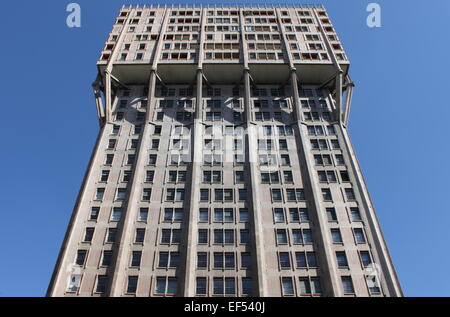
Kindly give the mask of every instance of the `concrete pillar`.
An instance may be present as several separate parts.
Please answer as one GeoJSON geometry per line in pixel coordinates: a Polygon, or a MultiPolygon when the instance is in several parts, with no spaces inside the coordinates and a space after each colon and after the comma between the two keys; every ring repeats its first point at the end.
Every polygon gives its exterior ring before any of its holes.
{"type": "Polygon", "coordinates": [[[185,231],[183,244],[185,245],[185,268],[182,286],[182,296],[187,297],[191,297],[195,295],[195,279],[197,240],[197,227],[200,191],[199,185],[201,181],[202,148],[203,136],[202,111],[202,92],[203,74],[200,67],[197,72],[197,91],[195,107],[194,122],[190,132],[191,132],[190,148],[191,152],[191,168],[188,174],[190,181],[189,187],[185,187],[189,189],[188,201],[186,209],[188,211],[185,220],[183,230],[185,231]]]}

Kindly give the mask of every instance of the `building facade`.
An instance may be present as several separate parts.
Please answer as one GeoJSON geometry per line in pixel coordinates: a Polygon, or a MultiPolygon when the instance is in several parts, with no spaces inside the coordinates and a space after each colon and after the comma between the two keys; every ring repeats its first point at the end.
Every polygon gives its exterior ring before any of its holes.
{"type": "Polygon", "coordinates": [[[402,292],[348,134],[348,120],[354,84],[348,74],[350,64],[324,7],[271,7],[133,7],[121,9],[97,63],[99,75],[93,85],[100,130],[48,290],[47,296],[401,296],[402,292]]]}

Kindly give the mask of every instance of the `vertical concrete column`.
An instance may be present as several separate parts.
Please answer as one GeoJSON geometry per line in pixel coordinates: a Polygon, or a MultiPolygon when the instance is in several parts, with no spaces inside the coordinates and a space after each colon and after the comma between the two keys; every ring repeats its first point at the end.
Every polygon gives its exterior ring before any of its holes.
{"type": "Polygon", "coordinates": [[[105,103],[106,123],[111,123],[112,121],[112,108],[111,81],[111,76],[109,72],[105,71],[104,76],[104,85],[105,103]]]}
{"type": "Polygon", "coordinates": [[[348,124],[349,117],[351,106],[353,93],[354,83],[351,81],[350,76],[347,76],[346,78],[347,86],[346,97],[345,106],[343,114],[343,123],[346,127],[348,124]]]}
{"type": "Polygon", "coordinates": [[[195,277],[197,241],[197,227],[200,190],[199,185],[201,181],[202,147],[203,126],[202,121],[202,90],[203,74],[200,67],[197,71],[197,92],[193,125],[191,129],[191,139],[190,146],[192,163],[190,171],[189,198],[186,210],[188,211],[187,215],[185,219],[184,228],[185,260],[184,281],[182,285],[183,297],[191,297],[195,295],[195,277]]]}
{"type": "Polygon", "coordinates": [[[256,290],[255,296],[265,297],[267,293],[267,286],[265,269],[266,267],[264,245],[264,232],[263,228],[260,201],[260,195],[258,185],[259,181],[258,172],[257,137],[258,133],[257,128],[258,127],[251,122],[251,108],[250,73],[249,69],[247,66],[244,70],[244,81],[245,95],[244,102],[246,117],[246,126],[247,130],[246,137],[246,161],[248,176],[248,191],[252,208],[252,223],[253,229],[252,231],[255,248],[251,250],[254,254],[253,259],[253,267],[256,271],[254,275],[257,280],[253,287],[254,291],[256,290]]]}
{"type": "Polygon", "coordinates": [[[298,136],[296,139],[301,169],[306,193],[309,192],[308,207],[314,214],[317,221],[317,230],[313,230],[317,246],[316,251],[319,256],[319,265],[323,267],[321,278],[328,280],[324,285],[329,285],[329,289],[325,290],[327,296],[341,296],[342,292],[338,278],[338,274],[333,251],[331,247],[332,243],[325,213],[321,203],[322,199],[318,182],[314,180],[314,167],[307,138],[304,132],[302,125],[301,107],[299,98],[297,73],[295,68],[291,68],[291,83],[293,95],[293,103],[296,122],[296,128],[298,131],[298,136]]]}
{"type": "Polygon", "coordinates": [[[104,125],[105,115],[102,101],[100,93],[99,85],[98,84],[98,79],[97,81],[93,83],[92,88],[93,86],[93,91],[96,104],[96,108],[100,127],[102,127],[104,125]]]}
{"type": "Polygon", "coordinates": [[[335,115],[338,122],[342,122],[342,101],[343,81],[343,74],[342,70],[338,70],[338,73],[336,74],[335,101],[335,115]]]}

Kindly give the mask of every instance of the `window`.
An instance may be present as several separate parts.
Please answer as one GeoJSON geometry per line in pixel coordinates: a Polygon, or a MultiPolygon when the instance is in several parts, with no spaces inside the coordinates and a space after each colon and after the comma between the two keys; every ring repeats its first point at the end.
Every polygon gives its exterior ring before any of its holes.
{"type": "Polygon", "coordinates": [[[179,229],[162,229],[161,232],[161,244],[176,244],[180,243],[181,237],[181,230],[179,229]]]}
{"type": "Polygon", "coordinates": [[[242,252],[244,253],[241,253],[241,267],[243,268],[250,269],[251,267],[251,258],[250,253],[246,252],[242,252]]]}
{"type": "Polygon", "coordinates": [[[208,222],[209,220],[209,215],[208,208],[200,208],[199,211],[199,222],[208,222]]]}
{"type": "Polygon", "coordinates": [[[249,221],[249,216],[248,209],[244,208],[240,208],[239,211],[239,221],[241,222],[245,222],[249,221]]]}
{"type": "Polygon", "coordinates": [[[337,251],[336,253],[336,257],[338,265],[341,268],[346,268],[348,267],[348,263],[347,258],[345,252],[346,251],[337,251]]]}
{"type": "Polygon", "coordinates": [[[342,154],[336,154],[335,156],[337,166],[338,165],[345,165],[345,162],[342,154]]]}
{"type": "Polygon", "coordinates": [[[96,199],[97,200],[102,200],[104,195],[105,189],[106,188],[98,188],[96,192],[95,200],[96,199]]]}
{"type": "Polygon", "coordinates": [[[81,275],[77,274],[74,274],[70,276],[69,283],[67,289],[68,292],[77,292],[80,286],[81,280],[81,275]]]}
{"type": "Polygon", "coordinates": [[[101,177],[100,181],[103,182],[107,182],[108,180],[110,171],[108,170],[103,170],[101,173],[101,177]]]}
{"type": "Polygon", "coordinates": [[[326,212],[328,221],[337,221],[337,217],[336,215],[335,208],[326,208],[326,212]]]}
{"type": "Polygon", "coordinates": [[[132,252],[131,265],[133,267],[139,267],[141,262],[142,252],[140,251],[134,251],[132,252]]]}
{"type": "Polygon", "coordinates": [[[280,252],[279,255],[279,264],[280,268],[284,269],[291,268],[290,257],[289,253],[287,252],[280,252]]]}
{"type": "Polygon", "coordinates": [[[155,292],[156,294],[165,295],[175,295],[177,292],[177,278],[175,277],[157,277],[156,280],[156,285],[155,292]]]}
{"type": "Polygon", "coordinates": [[[334,171],[318,171],[318,177],[320,182],[330,183],[337,182],[336,176],[334,171]]]}
{"type": "Polygon", "coordinates": [[[332,201],[332,197],[330,189],[326,188],[322,189],[322,194],[324,201],[332,201]]]}
{"type": "Polygon", "coordinates": [[[111,264],[112,256],[112,251],[106,250],[104,250],[103,253],[102,257],[101,266],[109,266],[111,264]]]}
{"type": "Polygon", "coordinates": [[[153,182],[154,176],[154,171],[150,170],[148,170],[147,172],[146,170],[146,175],[145,182],[153,182]]]}
{"type": "Polygon", "coordinates": [[[304,189],[288,189],[286,190],[287,196],[287,200],[290,201],[304,201],[305,199],[304,189]]]}
{"type": "Polygon", "coordinates": [[[262,172],[261,175],[261,179],[262,183],[272,183],[276,184],[279,183],[279,176],[278,172],[262,172]]]}
{"type": "Polygon", "coordinates": [[[93,238],[95,228],[89,227],[90,228],[86,228],[85,234],[84,237],[83,242],[91,242],[93,238]]]}
{"type": "Polygon", "coordinates": [[[246,201],[247,199],[247,190],[245,189],[239,189],[238,192],[238,200],[241,201],[246,201]]]}
{"type": "Polygon", "coordinates": [[[342,242],[342,237],[339,229],[331,229],[331,234],[333,243],[342,243],[343,241],[342,242]]]}
{"type": "Polygon", "coordinates": [[[235,182],[237,183],[241,183],[245,182],[245,175],[244,171],[235,171],[235,182]]]}
{"type": "Polygon", "coordinates": [[[252,293],[252,279],[249,277],[243,277],[242,280],[242,294],[245,295],[251,295],[252,293]]]}
{"type": "Polygon", "coordinates": [[[284,210],[283,208],[274,208],[274,221],[277,222],[283,222],[285,221],[284,210]]]}
{"type": "Polygon", "coordinates": [[[291,277],[282,277],[282,292],[284,296],[292,296],[294,295],[294,291],[293,282],[291,277]]]}
{"type": "Polygon", "coordinates": [[[241,229],[240,232],[240,243],[242,244],[246,244],[250,242],[250,234],[249,230],[245,229],[241,229]]]}
{"type": "Polygon", "coordinates": [[[131,178],[132,171],[130,170],[125,170],[123,173],[123,182],[128,182],[131,178]]]}
{"type": "Polygon", "coordinates": [[[361,263],[363,267],[367,267],[373,263],[371,256],[369,251],[360,251],[360,257],[361,263]]]}
{"type": "Polygon", "coordinates": [[[120,221],[120,220],[122,216],[122,208],[118,207],[114,207],[112,211],[111,217],[111,221],[120,221]]]}
{"type": "Polygon", "coordinates": [[[350,208],[351,217],[352,221],[360,221],[362,220],[361,215],[359,209],[360,208],[355,207],[351,207],[353,208],[350,208]]]}
{"type": "Polygon", "coordinates": [[[215,208],[214,211],[214,221],[219,222],[230,222],[234,221],[234,212],[232,208],[224,208],[226,209],[220,208],[215,208]]]}
{"type": "Polygon", "coordinates": [[[317,262],[315,254],[315,252],[296,252],[295,254],[296,260],[296,264],[297,268],[316,268],[317,266],[317,262]]]}
{"type": "Polygon", "coordinates": [[[141,221],[147,221],[148,217],[148,208],[140,208],[139,213],[138,220],[141,221]]]}
{"type": "Polygon", "coordinates": [[[313,242],[312,233],[310,229],[292,229],[292,239],[294,244],[312,244],[313,242]]]}
{"type": "Polygon", "coordinates": [[[197,277],[196,280],[196,294],[199,295],[206,295],[207,293],[207,278],[205,277],[197,277]]]}
{"type": "Polygon", "coordinates": [[[232,229],[215,229],[214,232],[214,244],[234,244],[234,230],[232,229]]]}
{"type": "Polygon", "coordinates": [[[343,276],[341,277],[343,289],[344,290],[344,294],[352,294],[354,293],[354,289],[352,279],[350,276],[343,276]]]}
{"type": "Polygon", "coordinates": [[[275,202],[281,202],[282,200],[282,196],[281,189],[273,189],[271,190],[272,196],[272,200],[275,202]]]}
{"type": "Polygon", "coordinates": [[[216,295],[235,295],[236,291],[235,278],[233,277],[214,277],[213,282],[213,294],[216,295]]]}
{"type": "Polygon", "coordinates": [[[124,200],[126,197],[126,188],[121,188],[117,189],[117,190],[115,199],[118,200],[124,200]]]}
{"type": "Polygon", "coordinates": [[[157,160],[157,155],[155,154],[150,154],[149,157],[149,165],[155,165],[157,160]]]}
{"type": "Polygon", "coordinates": [[[105,162],[106,165],[111,165],[113,162],[114,154],[107,154],[105,162]]]}
{"type": "Polygon", "coordinates": [[[340,171],[340,174],[342,182],[349,182],[350,180],[349,175],[347,171],[340,171]]]}
{"type": "Polygon", "coordinates": [[[276,229],[276,238],[277,244],[287,244],[288,242],[286,229],[276,229]]]}
{"type": "Polygon", "coordinates": [[[235,254],[232,252],[214,252],[214,268],[234,268],[235,266],[235,254]]]}
{"type": "Polygon", "coordinates": [[[181,208],[165,208],[164,211],[164,221],[173,222],[181,222],[183,219],[184,214],[183,213],[183,209],[181,208]]]}
{"type": "Polygon", "coordinates": [[[197,268],[202,268],[206,269],[208,265],[208,253],[206,252],[198,252],[197,255],[197,268]]]}
{"type": "Polygon", "coordinates": [[[352,230],[354,231],[355,242],[359,244],[366,243],[366,241],[364,233],[362,228],[356,228],[352,230]]]}
{"type": "Polygon", "coordinates": [[[309,277],[311,278],[305,277],[301,277],[299,278],[300,290],[300,295],[305,296],[317,295],[321,295],[322,291],[321,290],[321,286],[319,277],[309,277]]]}
{"type": "Polygon", "coordinates": [[[114,243],[116,239],[117,229],[115,228],[108,228],[107,235],[107,237],[106,242],[109,243],[114,243]]]}
{"type": "Polygon", "coordinates": [[[159,257],[158,268],[177,268],[179,265],[179,252],[159,252],[159,257]]]}
{"type": "Polygon", "coordinates": [[[142,194],[142,200],[145,201],[150,201],[152,190],[151,188],[144,188],[142,194]]]}
{"type": "Polygon", "coordinates": [[[166,200],[169,201],[183,201],[184,199],[184,193],[185,195],[184,189],[167,189],[166,200]]]}
{"type": "Polygon", "coordinates": [[[346,196],[347,200],[354,200],[356,199],[355,196],[354,192],[352,188],[346,188],[345,191],[346,196]]]}
{"type": "Polygon", "coordinates": [[[307,209],[305,208],[289,208],[290,220],[292,222],[308,222],[309,220],[309,214],[307,209]]]}
{"type": "Polygon", "coordinates": [[[132,165],[134,163],[135,159],[135,154],[129,154],[127,157],[127,163],[125,164],[132,165]]]}
{"type": "Polygon", "coordinates": [[[83,266],[85,263],[86,258],[87,254],[87,250],[79,250],[78,249],[77,254],[75,261],[75,264],[81,266],[83,266]]]}
{"type": "Polygon", "coordinates": [[[233,201],[233,189],[215,189],[214,191],[215,197],[215,201],[233,201]]]}
{"type": "Polygon", "coordinates": [[[208,242],[208,230],[206,229],[199,229],[198,232],[198,244],[207,244],[208,242]]]}
{"type": "Polygon", "coordinates": [[[136,230],[135,239],[135,243],[143,243],[145,238],[145,232],[146,232],[145,228],[139,228],[137,229],[136,230]]]}
{"type": "Polygon", "coordinates": [[[89,215],[89,220],[97,220],[99,215],[100,209],[100,207],[92,207],[91,210],[90,217],[89,215]]]}
{"type": "Polygon", "coordinates": [[[108,280],[108,277],[105,275],[100,275],[98,276],[97,277],[97,282],[95,292],[100,293],[105,293],[108,280]]]}

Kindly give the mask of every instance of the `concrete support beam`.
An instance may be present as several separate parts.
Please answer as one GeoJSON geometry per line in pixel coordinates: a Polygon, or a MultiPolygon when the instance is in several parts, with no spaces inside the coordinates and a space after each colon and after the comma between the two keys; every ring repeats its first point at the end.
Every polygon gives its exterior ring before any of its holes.
{"type": "MultiPolygon", "coordinates": [[[[343,112],[343,124],[346,126],[348,126],[349,116],[351,108],[352,99],[353,93],[354,84],[350,81],[348,83],[348,84],[346,93],[345,104],[343,112]]],[[[349,80],[349,77],[347,75],[347,79],[349,80]]]]}
{"type": "Polygon", "coordinates": [[[342,103],[343,83],[343,76],[342,71],[340,71],[336,74],[335,93],[335,112],[336,120],[340,122],[342,121],[342,103]]]}
{"type": "Polygon", "coordinates": [[[96,108],[99,121],[100,127],[102,127],[105,121],[105,113],[102,100],[99,85],[97,80],[96,82],[94,82],[92,86],[93,88],[94,97],[96,104],[96,108]]]}
{"type": "Polygon", "coordinates": [[[104,85],[105,105],[105,114],[107,124],[112,122],[112,99],[111,84],[111,80],[110,73],[106,71],[105,70],[104,77],[104,85]]]}

